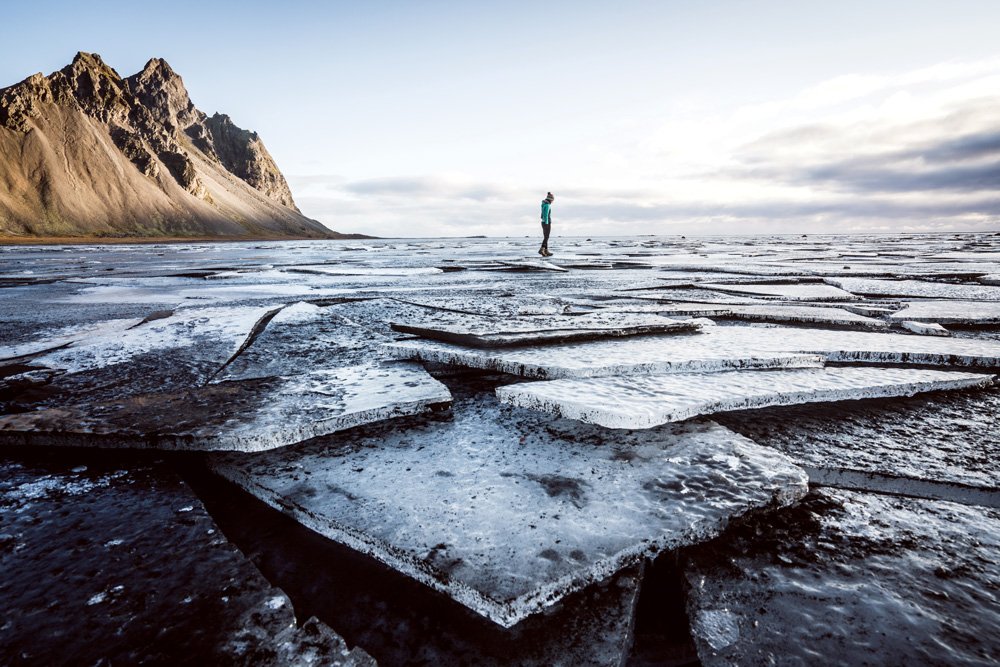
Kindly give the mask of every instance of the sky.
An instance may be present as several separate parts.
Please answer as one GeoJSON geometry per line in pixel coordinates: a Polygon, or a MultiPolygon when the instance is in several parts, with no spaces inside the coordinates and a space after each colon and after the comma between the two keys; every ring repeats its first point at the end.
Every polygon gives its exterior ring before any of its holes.
{"type": "Polygon", "coordinates": [[[6,5],[0,56],[0,87],[61,68],[79,51],[97,52],[124,77],[139,70],[150,57],[164,57],[182,77],[196,106],[207,113],[226,112],[238,126],[257,131],[285,175],[302,212],[338,231],[387,236],[537,235],[540,200],[553,191],[554,235],[825,233],[1000,230],[1000,4],[994,0],[790,2],[749,1],[567,2],[189,2],[156,3],[39,1],[6,5]]]}

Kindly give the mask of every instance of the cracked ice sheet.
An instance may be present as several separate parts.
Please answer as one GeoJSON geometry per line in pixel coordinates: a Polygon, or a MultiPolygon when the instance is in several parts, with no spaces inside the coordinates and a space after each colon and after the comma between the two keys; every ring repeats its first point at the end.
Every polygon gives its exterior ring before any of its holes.
{"type": "Polygon", "coordinates": [[[820,283],[792,284],[739,284],[701,283],[699,287],[716,291],[770,299],[782,299],[792,301],[844,301],[859,300],[857,296],[849,292],[834,286],[820,283]]]}
{"type": "Polygon", "coordinates": [[[926,394],[905,399],[849,404],[805,405],[730,413],[716,417],[720,422],[759,443],[780,450],[809,471],[812,482],[831,486],[904,494],[1000,507],[1000,435],[995,426],[995,416],[1000,413],[1000,386],[982,390],[926,394]]]}
{"type": "Polygon", "coordinates": [[[709,667],[729,665],[802,664],[846,665],[917,664],[978,665],[994,664],[1000,652],[1000,601],[997,594],[1000,572],[1000,511],[949,503],[825,489],[810,496],[798,506],[755,520],[688,554],[687,572],[689,616],[701,663],[709,667]]]}
{"type": "Polygon", "coordinates": [[[97,404],[52,408],[0,418],[0,444],[114,447],[212,451],[217,450],[260,451],[289,445],[363,424],[420,413],[451,402],[450,391],[417,364],[393,363],[367,364],[313,372],[297,376],[220,383],[181,392],[139,395],[97,404]]]}
{"type": "Polygon", "coordinates": [[[62,347],[94,337],[120,336],[129,329],[138,325],[143,320],[132,318],[122,318],[91,323],[70,325],[49,333],[43,338],[39,338],[30,342],[7,346],[0,346],[0,360],[36,355],[57,348],[62,347]]]}
{"type": "Polygon", "coordinates": [[[699,325],[652,315],[606,313],[598,312],[571,316],[553,315],[500,320],[484,316],[441,311],[424,314],[421,318],[394,321],[390,324],[394,330],[433,339],[478,347],[497,347],[534,344],[549,344],[571,341],[696,331],[699,325]]]}
{"type": "Polygon", "coordinates": [[[434,309],[479,315],[503,317],[513,317],[525,315],[551,315],[562,314],[569,308],[568,304],[540,295],[536,297],[525,295],[503,297],[488,295],[464,295],[440,297],[424,296],[416,294],[403,297],[395,297],[399,302],[434,309]]]}
{"type": "Polygon", "coordinates": [[[826,361],[891,364],[895,363],[1000,368],[1000,343],[984,340],[935,338],[911,335],[771,326],[719,326],[706,328],[694,335],[653,336],[555,345],[534,349],[482,350],[433,341],[404,341],[384,346],[392,357],[460,365],[542,379],[635,375],[761,368],[783,368],[821,365],[814,356],[826,357],[826,361]]]}
{"type": "Polygon", "coordinates": [[[824,324],[879,329],[888,327],[886,322],[838,308],[811,306],[781,305],[767,306],[732,306],[728,308],[729,314],[722,314],[718,316],[751,321],[778,322],[794,322],[824,324]]]}
{"type": "Polygon", "coordinates": [[[656,553],[713,537],[729,522],[747,511],[790,504],[805,493],[805,474],[781,456],[712,423],[678,425],[654,431],[617,433],[568,421],[555,421],[524,411],[505,409],[488,391],[456,398],[453,415],[364,429],[263,455],[212,456],[208,463],[217,472],[317,532],[379,560],[506,627],[552,605],[565,596],[656,553]]]}
{"type": "Polygon", "coordinates": [[[948,324],[971,324],[975,325],[1000,324],[1000,302],[980,301],[949,301],[921,301],[907,302],[903,309],[891,315],[891,319],[898,321],[909,321],[948,324]]]}
{"type": "Polygon", "coordinates": [[[334,308],[300,302],[283,308],[268,322],[266,327],[212,382],[304,374],[318,370],[355,365],[381,357],[379,345],[389,339],[334,312],[334,308]]]}
{"type": "Polygon", "coordinates": [[[823,368],[745,372],[733,372],[571,379],[514,384],[498,388],[497,394],[501,402],[519,407],[547,412],[554,415],[612,428],[644,429],[713,413],[781,405],[907,396],[923,392],[989,386],[994,381],[991,375],[928,370],[869,368],[823,368]]]}
{"type": "Polygon", "coordinates": [[[883,280],[852,278],[826,278],[825,281],[830,284],[860,295],[870,296],[918,297],[986,301],[1000,301],[1000,287],[968,284],[957,284],[912,280],[883,280]]]}
{"type": "Polygon", "coordinates": [[[215,362],[220,366],[238,350],[256,323],[275,308],[259,307],[212,307],[208,308],[182,308],[163,318],[150,321],[124,331],[117,327],[109,326],[64,348],[36,358],[36,363],[74,373],[127,362],[137,356],[153,352],[163,353],[169,351],[215,362]]]}

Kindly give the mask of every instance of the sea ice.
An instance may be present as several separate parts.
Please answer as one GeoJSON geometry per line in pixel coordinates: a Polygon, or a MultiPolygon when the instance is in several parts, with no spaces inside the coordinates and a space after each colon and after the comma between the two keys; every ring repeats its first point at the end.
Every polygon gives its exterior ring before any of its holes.
{"type": "Polygon", "coordinates": [[[949,300],[945,301],[916,301],[906,302],[903,309],[890,316],[894,320],[948,324],[992,325],[1000,324],[1000,302],[980,301],[962,301],[949,300]]]}
{"type": "Polygon", "coordinates": [[[573,341],[680,332],[692,332],[698,329],[697,325],[652,315],[608,313],[598,312],[572,316],[564,315],[538,316],[499,320],[490,317],[440,311],[435,313],[429,312],[417,320],[395,321],[390,324],[394,330],[438,340],[477,347],[498,347],[533,344],[547,344],[573,341]]]}
{"type": "Polygon", "coordinates": [[[844,301],[859,300],[856,295],[833,286],[819,283],[789,284],[736,284],[700,283],[700,287],[717,291],[770,299],[780,299],[792,301],[844,301]]]}
{"type": "Polygon", "coordinates": [[[613,341],[597,341],[547,346],[543,348],[524,348],[480,349],[427,340],[409,340],[385,345],[383,349],[392,358],[458,365],[540,379],[599,377],[635,374],[651,374],[709,372],[739,369],[761,369],[815,367],[822,366],[822,358],[814,354],[757,352],[753,351],[728,353],[705,345],[687,349],[661,350],[662,338],[657,338],[657,345],[634,350],[602,345],[598,348],[586,347],[613,341]]]}
{"type": "Polygon", "coordinates": [[[996,385],[984,390],[930,393],[896,400],[779,407],[716,415],[714,419],[759,443],[780,450],[809,472],[811,484],[902,494],[1000,508],[1000,459],[995,455],[1000,449],[1000,433],[995,427],[995,415],[1000,413],[1000,386],[996,385]]]}
{"type": "Polygon", "coordinates": [[[826,282],[856,294],[872,296],[912,297],[985,301],[1000,301],[1000,287],[968,284],[958,284],[913,280],[881,280],[857,278],[825,278],[826,282]]]}
{"type": "Polygon", "coordinates": [[[981,665],[994,663],[1000,651],[1000,611],[996,593],[1000,575],[1000,511],[942,502],[822,489],[796,507],[759,518],[689,552],[686,572],[689,614],[699,657],[703,665],[822,664],[826,665],[911,664],[981,665]]]}
{"type": "Polygon", "coordinates": [[[391,428],[375,426],[261,455],[212,455],[210,467],[313,530],[375,558],[440,591],[507,628],[580,589],[654,554],[715,536],[728,522],[750,510],[791,504],[805,492],[805,475],[773,450],[763,448],[712,423],[678,425],[654,431],[609,433],[598,428],[501,407],[488,391],[456,398],[453,415],[434,419],[410,419],[391,428]]]}
{"type": "Polygon", "coordinates": [[[1000,343],[986,340],[933,338],[911,335],[787,327],[721,326],[706,328],[694,335],[653,336],[563,344],[534,349],[528,348],[482,350],[434,341],[403,341],[384,346],[392,357],[460,365],[542,379],[636,375],[756,368],[800,367],[819,364],[805,355],[817,355],[834,362],[944,365],[995,368],[1000,367],[1000,343]]]}
{"type": "Polygon", "coordinates": [[[504,403],[611,428],[642,429],[712,413],[779,405],[906,396],[929,391],[989,386],[994,380],[992,375],[914,369],[852,368],[806,369],[747,372],[732,372],[568,379],[507,385],[496,389],[499,400],[504,403]]]}
{"type": "Polygon", "coordinates": [[[215,382],[302,374],[318,370],[357,365],[378,357],[378,346],[389,339],[338,314],[335,307],[321,307],[308,303],[300,302],[281,309],[266,323],[264,328],[246,342],[245,347],[213,378],[215,382]]]}
{"type": "Polygon", "coordinates": [[[292,376],[219,383],[180,392],[141,395],[103,403],[66,406],[0,417],[0,444],[117,447],[181,450],[223,450],[260,451],[292,444],[362,424],[423,412],[450,403],[450,391],[417,364],[385,362],[322,370],[292,376]]]}
{"type": "Polygon", "coordinates": [[[277,309],[266,307],[219,307],[197,308],[181,308],[163,317],[151,320],[123,331],[117,325],[104,327],[66,347],[35,358],[32,362],[72,373],[124,363],[139,355],[152,352],[173,354],[216,363],[220,366],[238,351],[258,322],[277,309]]]}
{"type": "Polygon", "coordinates": [[[952,334],[941,325],[936,323],[909,321],[904,320],[896,322],[900,327],[913,333],[921,335],[926,335],[944,337],[948,337],[952,334]]]}

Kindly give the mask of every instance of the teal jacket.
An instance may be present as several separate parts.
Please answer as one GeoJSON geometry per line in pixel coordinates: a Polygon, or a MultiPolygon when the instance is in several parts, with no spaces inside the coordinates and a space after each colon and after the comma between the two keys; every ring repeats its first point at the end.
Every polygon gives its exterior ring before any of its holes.
{"type": "Polygon", "coordinates": [[[541,222],[546,225],[551,224],[551,206],[549,202],[544,199],[541,204],[541,222]]]}

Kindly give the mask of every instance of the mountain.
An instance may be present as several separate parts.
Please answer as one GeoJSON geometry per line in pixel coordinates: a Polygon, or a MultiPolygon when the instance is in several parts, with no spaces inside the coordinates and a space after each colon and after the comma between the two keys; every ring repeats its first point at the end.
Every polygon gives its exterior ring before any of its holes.
{"type": "Polygon", "coordinates": [[[48,76],[36,74],[15,85],[0,90],[0,237],[78,237],[338,238],[342,236],[300,213],[285,179],[257,134],[237,127],[226,114],[208,116],[193,105],[181,79],[164,60],[153,58],[139,73],[123,79],[96,54],[78,53],[71,64],[48,76]]]}

